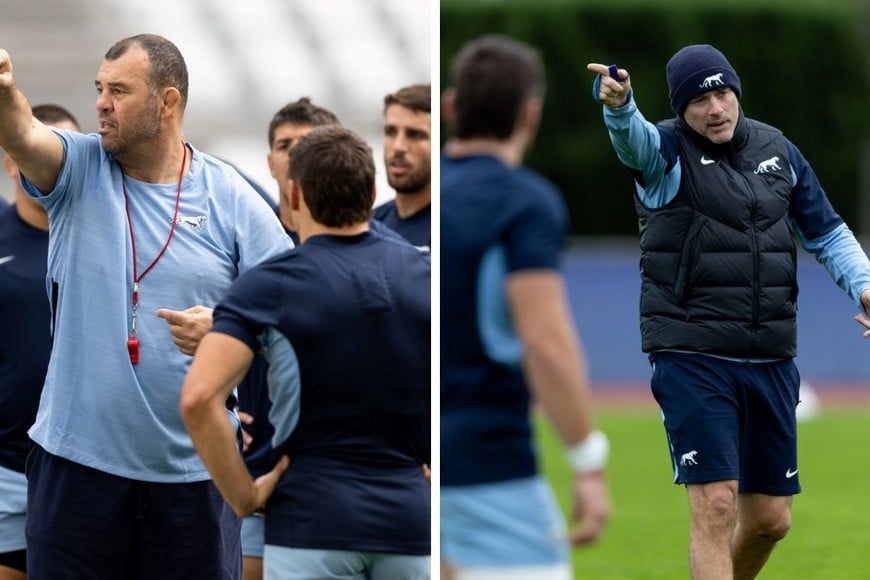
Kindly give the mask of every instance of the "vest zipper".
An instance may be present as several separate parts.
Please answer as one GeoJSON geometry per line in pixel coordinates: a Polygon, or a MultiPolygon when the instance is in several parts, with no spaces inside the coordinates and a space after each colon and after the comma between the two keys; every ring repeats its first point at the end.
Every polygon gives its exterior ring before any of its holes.
{"type": "Polygon", "coordinates": [[[750,180],[741,169],[739,161],[736,154],[733,150],[729,150],[728,155],[731,165],[742,178],[752,201],[750,212],[750,233],[752,257],[752,307],[750,328],[752,333],[751,350],[755,350],[757,344],[760,314],[760,256],[758,246],[758,237],[755,219],[758,206],[758,198],[750,180]]]}
{"type": "Polygon", "coordinates": [[[753,266],[752,277],[752,287],[753,291],[752,302],[751,328],[752,330],[752,349],[754,350],[757,340],[757,331],[759,327],[760,309],[760,255],[758,245],[758,237],[755,219],[757,211],[757,196],[748,179],[740,172],[747,184],[752,202],[752,206],[750,212],[750,227],[752,251],[752,262],[753,266]]]}

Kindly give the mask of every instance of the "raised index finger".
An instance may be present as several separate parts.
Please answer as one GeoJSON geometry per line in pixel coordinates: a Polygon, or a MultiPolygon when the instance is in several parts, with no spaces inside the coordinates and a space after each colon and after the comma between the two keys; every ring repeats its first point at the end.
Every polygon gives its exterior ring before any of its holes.
{"type": "Polygon", "coordinates": [[[590,71],[606,77],[609,76],[609,70],[608,66],[603,64],[597,63],[589,63],[586,68],[590,71]]]}

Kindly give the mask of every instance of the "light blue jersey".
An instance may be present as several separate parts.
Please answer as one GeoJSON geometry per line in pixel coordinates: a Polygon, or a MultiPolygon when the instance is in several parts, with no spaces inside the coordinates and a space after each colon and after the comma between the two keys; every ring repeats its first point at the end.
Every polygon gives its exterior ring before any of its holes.
{"type": "MultiPolygon", "coordinates": [[[[214,306],[238,274],[292,247],[275,214],[238,173],[228,165],[187,145],[191,163],[183,182],[175,232],[164,255],[140,282],[137,332],[140,342],[140,363],[132,366],[126,344],[130,334],[133,257],[119,165],[101,146],[100,136],[57,131],[64,144],[65,160],[54,190],[44,195],[24,179],[24,187],[47,208],[50,224],[47,285],[50,297],[55,296],[53,351],[36,420],[28,435],[50,453],[108,473],[137,480],[174,483],[210,479],[183,425],[179,407],[181,386],[192,359],[177,350],[166,322],[154,314],[159,307],[180,310],[196,305],[214,306]]],[[[136,259],[140,276],[159,253],[169,236],[178,184],[149,184],[125,177],[135,241],[136,259]]]]}

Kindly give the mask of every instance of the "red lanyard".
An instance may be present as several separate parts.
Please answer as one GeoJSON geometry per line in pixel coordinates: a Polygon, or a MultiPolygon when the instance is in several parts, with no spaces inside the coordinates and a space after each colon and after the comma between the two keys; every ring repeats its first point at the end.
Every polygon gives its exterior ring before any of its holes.
{"type": "Polygon", "coordinates": [[[164,254],[173,236],[178,216],[187,151],[187,146],[182,142],[184,152],[178,182],[174,213],[168,237],[159,253],[145,270],[139,276],[137,265],[135,239],[124,175],[122,170],[122,188],[124,197],[126,214],[130,232],[132,254],[133,284],[131,305],[131,331],[127,343],[131,364],[139,364],[139,349],[140,343],[136,333],[136,326],[139,291],[139,283],[151,270],[164,254]]]}

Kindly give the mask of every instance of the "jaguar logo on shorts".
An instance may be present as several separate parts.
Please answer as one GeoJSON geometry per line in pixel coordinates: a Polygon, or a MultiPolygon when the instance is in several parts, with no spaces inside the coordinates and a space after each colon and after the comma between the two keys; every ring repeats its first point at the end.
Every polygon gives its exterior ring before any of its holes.
{"type": "Polygon", "coordinates": [[[686,453],[682,454],[679,462],[680,466],[697,465],[697,461],[695,458],[699,451],[693,450],[686,453]]]}

